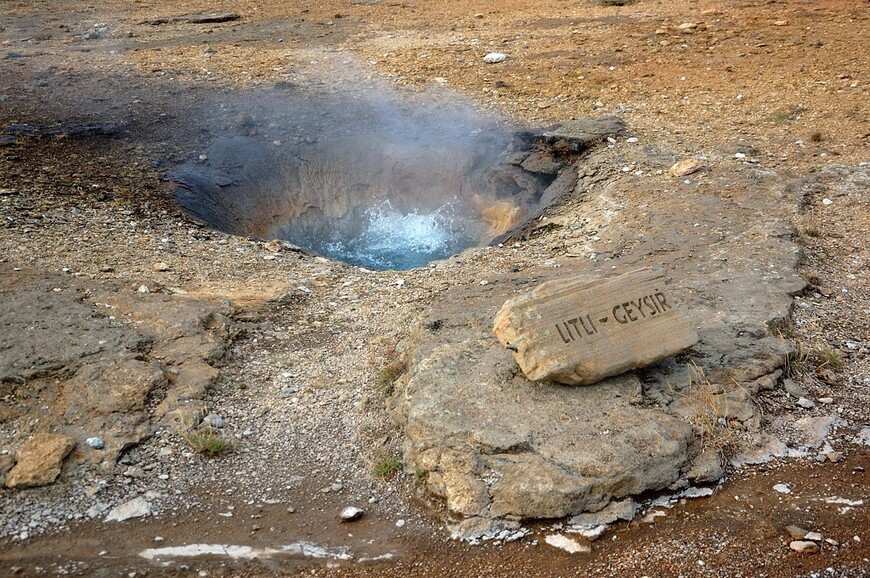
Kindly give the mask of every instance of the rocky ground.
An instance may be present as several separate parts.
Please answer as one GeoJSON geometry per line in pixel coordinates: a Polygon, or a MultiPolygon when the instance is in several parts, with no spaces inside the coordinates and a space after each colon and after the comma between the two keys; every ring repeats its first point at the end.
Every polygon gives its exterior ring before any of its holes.
{"type": "MultiPolygon", "coordinates": [[[[540,575],[866,575],[870,402],[868,246],[868,22],[866,2],[610,2],[582,0],[562,3],[324,2],[309,6],[272,2],[147,3],[2,2],[0,73],[0,287],[5,301],[0,340],[0,470],[8,487],[0,492],[3,575],[429,575],[461,576],[540,575]],[[649,261],[671,269],[693,310],[719,312],[724,329],[743,322],[746,331],[699,352],[726,351],[720,369],[766,366],[739,384],[767,377],[739,406],[749,413],[712,430],[726,460],[723,482],[644,493],[633,521],[617,521],[592,542],[569,519],[530,521],[476,544],[451,539],[457,509],[430,496],[438,486],[408,447],[403,426],[412,414],[438,428],[443,414],[413,414],[427,369],[451,356],[437,330],[537,281],[581,271],[620,272],[649,261]],[[290,245],[217,233],[187,220],[173,203],[165,173],[201,158],[215,138],[241,131],[271,143],[306,139],[299,99],[334,104],[333,94],[369,97],[384,90],[413,106],[452,107],[460,94],[484,117],[499,113],[524,128],[593,115],[618,115],[630,130],[585,156],[579,187],[535,222],[522,241],[473,249],[422,269],[372,272],[304,253],[290,245]],[[673,161],[700,158],[701,171],[676,178],[667,172],[673,161]],[[187,431],[203,417],[215,439],[193,439],[187,431]],[[360,520],[341,523],[340,512],[349,505],[366,511],[360,520]],[[492,51],[508,55],[502,63],[483,62],[492,51]],[[193,544],[221,546],[190,557],[193,544]],[[740,290],[711,289],[713,280],[740,290]]],[[[676,407],[664,380],[644,373],[643,404],[676,407]]]]}

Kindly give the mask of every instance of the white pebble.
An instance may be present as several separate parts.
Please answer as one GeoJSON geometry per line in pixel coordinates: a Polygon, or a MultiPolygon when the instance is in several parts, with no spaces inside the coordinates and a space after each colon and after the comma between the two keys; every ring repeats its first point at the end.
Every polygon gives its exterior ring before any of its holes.
{"type": "Polygon", "coordinates": [[[483,59],[485,63],[491,64],[503,62],[507,59],[507,55],[502,53],[494,52],[485,55],[483,59]]]}
{"type": "Polygon", "coordinates": [[[345,522],[355,521],[363,516],[364,512],[361,508],[350,506],[345,508],[341,511],[340,516],[341,520],[345,522]]]}
{"type": "Polygon", "coordinates": [[[810,409],[815,407],[815,403],[811,400],[804,397],[800,397],[795,404],[805,409],[810,409]]]}
{"type": "Polygon", "coordinates": [[[585,544],[582,544],[563,535],[558,534],[546,535],[544,541],[549,545],[564,550],[569,553],[587,553],[591,552],[591,547],[585,544]]]}
{"type": "Polygon", "coordinates": [[[90,447],[94,449],[102,449],[105,447],[104,440],[99,437],[91,437],[86,439],[86,444],[90,447]]]}

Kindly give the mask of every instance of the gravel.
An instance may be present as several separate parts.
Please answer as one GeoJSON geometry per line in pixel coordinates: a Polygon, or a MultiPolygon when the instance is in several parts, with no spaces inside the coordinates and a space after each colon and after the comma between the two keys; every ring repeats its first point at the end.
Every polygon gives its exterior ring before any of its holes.
{"type": "MultiPolygon", "coordinates": [[[[159,167],[194,154],[196,139],[147,143],[137,135],[108,147],[86,140],[76,141],[74,159],[58,140],[1,135],[0,262],[73,276],[95,283],[118,282],[141,293],[185,293],[196,299],[227,300],[239,307],[239,329],[217,385],[205,401],[224,423],[221,433],[238,444],[234,453],[212,460],[195,454],[180,435],[165,430],[126,452],[123,463],[107,471],[87,462],[65,470],[60,484],[23,492],[3,491],[0,537],[17,544],[45,534],[63,533],[136,498],[146,499],[156,520],[208,510],[227,513],[279,499],[299,519],[330,499],[371,504],[365,516],[410,522],[428,518],[412,505],[413,483],[406,475],[386,482],[372,479],[371,464],[384,455],[398,455],[401,447],[375,379],[434,294],[497,277],[498,272],[561,258],[595,236],[570,201],[550,230],[513,246],[478,248],[414,272],[373,272],[303,256],[291,250],[269,251],[263,242],[211,232],[181,218],[166,198],[159,167]],[[319,493],[340,481],[339,495],[319,493]]],[[[377,33],[347,40],[345,47],[371,66],[371,73],[403,87],[423,88],[437,75],[449,86],[536,126],[598,110],[623,115],[641,140],[697,157],[710,154],[704,170],[716,169],[715,151],[727,141],[758,145],[760,152],[730,150],[729,160],[808,175],[805,210],[793,217],[805,253],[804,272],[813,286],[795,299],[794,325],[785,331],[802,345],[808,363],[793,372],[794,392],[778,388],[759,397],[768,429],[798,445],[806,432],[781,416],[784,406],[809,417],[835,416],[843,422],[826,437],[833,450],[849,456],[870,445],[870,344],[867,334],[870,296],[866,182],[870,164],[851,177],[851,189],[830,190],[836,162],[853,167],[866,159],[866,122],[854,117],[866,100],[859,62],[842,56],[860,53],[863,25],[850,11],[774,17],[748,6],[741,14],[717,5],[715,17],[677,2],[642,14],[595,22],[605,8],[590,5],[589,23],[567,18],[537,26],[535,7],[489,15],[473,29],[458,17],[449,25],[378,21],[377,33]],[[511,57],[497,66],[482,63],[480,45],[501,42],[511,57]],[[784,36],[756,40],[751,18],[774,22],[784,36]],[[830,349],[845,363],[840,371],[822,367],[813,354],[830,349]],[[802,108],[803,113],[781,124],[766,119],[773,111],[802,108]],[[707,21],[680,32],[677,24],[695,14],[707,21]],[[582,52],[563,48],[572,37],[584,40],[582,52]],[[794,410],[799,398],[817,403],[794,410]]],[[[68,82],[87,92],[86,79],[77,77],[85,53],[94,70],[147,70],[146,83],[157,83],[167,74],[192,85],[205,78],[198,51],[125,50],[120,29],[58,3],[65,26],[46,41],[25,32],[21,14],[28,5],[12,6],[3,30],[5,66],[36,66],[26,74],[59,71],[44,87],[11,74],[0,77],[0,132],[21,118],[51,119],[68,82]],[[90,52],[35,53],[59,42],[81,42],[86,35],[90,52]]],[[[745,540],[700,523],[694,534],[647,542],[589,569],[590,574],[655,567],[656,560],[697,569],[697,559],[766,555],[745,540]]],[[[312,72],[304,63],[316,58],[326,71],[330,66],[322,50],[291,52],[261,49],[256,56],[233,40],[209,63],[209,81],[238,86],[304,80],[312,72]]],[[[666,171],[678,158],[648,164],[642,145],[615,143],[600,160],[603,166],[666,171]]],[[[158,109],[178,118],[185,112],[150,102],[138,78],[123,81],[122,109],[159,124],[158,109]]],[[[306,17],[319,35],[334,18],[334,7],[326,5],[306,17]]],[[[856,494],[829,496],[835,508],[865,508],[856,494]]],[[[104,22],[137,21],[128,2],[104,22]]],[[[278,17],[285,7],[265,6],[261,18],[278,17]]],[[[730,483],[755,474],[729,471],[730,483]]],[[[11,440],[14,434],[0,421],[0,437],[11,440]]],[[[102,96],[111,81],[101,77],[97,92],[102,96]]],[[[835,543],[860,543],[844,532],[835,543]]],[[[649,203],[661,202],[663,192],[654,190],[649,203]]],[[[177,85],[155,84],[157,92],[177,85]]]]}

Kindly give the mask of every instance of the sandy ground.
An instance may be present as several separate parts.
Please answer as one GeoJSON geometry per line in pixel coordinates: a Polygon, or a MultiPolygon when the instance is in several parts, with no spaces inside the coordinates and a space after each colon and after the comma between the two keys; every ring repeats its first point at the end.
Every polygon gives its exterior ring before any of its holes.
{"type": "MultiPolygon", "coordinates": [[[[738,140],[765,166],[797,174],[815,173],[832,164],[855,165],[870,160],[868,4],[861,1],[707,1],[565,2],[321,2],[308,5],[277,2],[0,2],[0,133],[17,123],[67,126],[110,121],[126,127],[124,138],[29,137],[0,149],[1,260],[4,265],[78,277],[83,282],[131,291],[144,284],[160,292],[179,287],[197,300],[236,307],[235,318],[242,328],[208,402],[226,418],[244,450],[212,461],[185,454],[179,437],[149,441],[141,451],[143,464],[168,449],[157,469],[170,475],[161,490],[165,515],[114,527],[90,520],[45,524],[43,537],[3,538],[0,574],[158,575],[499,576],[625,575],[630,576],[860,576],[868,574],[868,450],[844,436],[836,440],[842,462],[791,461],[731,472],[717,495],[677,506],[650,525],[637,522],[614,527],[586,555],[565,553],[542,544],[550,525],[541,525],[535,541],[473,547],[450,540],[426,501],[416,494],[412,473],[384,481],[371,479],[371,466],[397,449],[397,435],[378,400],[376,377],[415,316],[436,293],[498,271],[504,259],[488,248],[443,271],[383,272],[362,277],[348,266],[265,248],[264,243],[220,235],[186,222],[169,199],[165,171],[195,158],[238,115],[289,117],[293,110],[267,112],[259,91],[290,86],[316,92],[387,86],[412,102],[429,102],[457,92],[483,113],[500,113],[523,127],[594,114],[618,114],[641,140],[696,157],[738,140]],[[144,548],[197,542],[272,547],[304,540],[388,560],[363,563],[281,556],[255,561],[230,561],[221,556],[189,559],[164,567],[138,556],[144,548]],[[813,556],[790,551],[784,527],[790,523],[820,532],[832,540],[813,556]],[[339,525],[336,512],[351,503],[364,505],[368,515],[354,525],[339,525]],[[224,22],[190,23],[187,15],[227,12],[241,17],[224,22]],[[337,316],[330,303],[358,300],[357,318],[337,316]],[[488,52],[506,53],[502,64],[483,63],[488,52]],[[287,385],[299,386],[299,395],[288,399],[278,392],[287,385]],[[790,484],[791,495],[771,490],[776,483],[790,484]],[[167,262],[169,271],[154,272],[156,261],[167,262]],[[398,278],[414,291],[399,292],[398,278]],[[211,114],[227,103],[229,114],[211,114]]],[[[826,205],[819,193],[795,219],[806,253],[804,272],[814,287],[797,307],[793,338],[808,350],[855,340],[865,348],[838,351],[845,363],[841,372],[809,371],[799,378],[815,397],[832,397],[852,423],[868,425],[869,199],[826,205]]],[[[3,514],[80,500],[78,485],[64,482],[23,499],[3,489],[3,514]]],[[[113,500],[125,497],[123,474],[99,471],[113,500]]],[[[518,260],[538,259],[533,244],[518,260]]]]}

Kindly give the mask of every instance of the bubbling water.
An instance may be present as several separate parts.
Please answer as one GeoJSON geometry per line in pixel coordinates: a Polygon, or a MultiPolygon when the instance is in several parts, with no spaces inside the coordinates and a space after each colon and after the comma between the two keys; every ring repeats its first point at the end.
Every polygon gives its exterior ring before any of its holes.
{"type": "Polygon", "coordinates": [[[477,240],[468,235],[470,224],[458,211],[455,203],[447,203],[431,213],[405,212],[397,210],[388,199],[363,211],[361,219],[363,223],[356,234],[341,237],[334,234],[325,239],[290,237],[290,241],[308,247],[326,256],[371,269],[389,269],[404,270],[422,266],[433,260],[444,258],[475,244],[477,240]]]}

